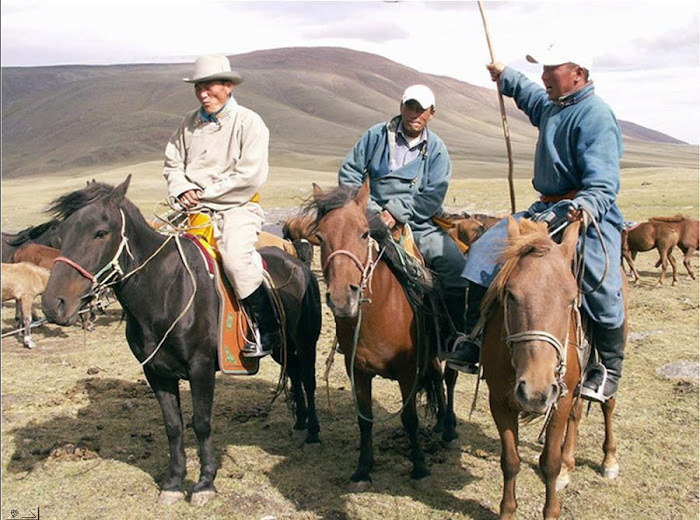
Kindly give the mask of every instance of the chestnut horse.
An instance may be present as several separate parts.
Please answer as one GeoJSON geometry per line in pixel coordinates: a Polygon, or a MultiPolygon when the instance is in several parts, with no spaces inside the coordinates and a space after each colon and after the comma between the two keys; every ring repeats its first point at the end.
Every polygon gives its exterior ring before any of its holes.
{"type": "MultiPolygon", "coordinates": [[[[547,489],[543,516],[547,519],[560,518],[560,506],[556,491],[567,485],[575,463],[574,453],[582,404],[574,395],[581,378],[581,364],[576,344],[581,336],[577,303],[579,296],[577,283],[571,268],[578,239],[579,223],[572,224],[565,230],[561,244],[556,244],[549,236],[546,225],[525,220],[518,223],[511,217],[508,224],[508,243],[501,257],[502,268],[490,287],[484,301],[485,323],[482,356],[483,372],[490,391],[490,409],[498,429],[501,442],[501,465],[504,482],[499,518],[512,519],[517,506],[515,484],[521,461],[518,452],[519,416],[545,415],[545,444],[539,460],[539,467],[547,489]]],[[[613,479],[618,473],[612,430],[612,417],[615,401],[611,399],[602,405],[605,419],[604,474],[613,479]]]]}
{"type": "Polygon", "coordinates": [[[639,274],[635,266],[635,260],[638,252],[645,252],[656,248],[659,252],[662,271],[658,284],[664,284],[668,262],[672,267],[672,286],[677,283],[677,271],[675,259],[672,255],[673,248],[678,244],[679,235],[674,228],[663,222],[655,221],[647,221],[622,230],[622,253],[630,268],[636,284],[639,280],[639,274]]]}
{"type": "Polygon", "coordinates": [[[36,243],[26,243],[17,249],[13,254],[11,259],[11,263],[28,262],[50,270],[53,266],[55,258],[59,256],[60,252],[59,249],[36,243]]]}
{"type": "Polygon", "coordinates": [[[36,345],[31,336],[31,323],[33,319],[32,309],[34,300],[44,292],[51,271],[28,262],[2,263],[2,301],[15,300],[17,321],[21,327],[18,333],[24,345],[32,350],[36,345]]]}
{"type": "MultiPolygon", "coordinates": [[[[421,280],[420,274],[402,266],[397,248],[392,244],[388,228],[374,215],[370,215],[371,223],[366,214],[370,183],[365,182],[359,190],[343,185],[325,193],[314,183],[313,197],[307,204],[307,210],[317,214],[316,237],[320,243],[322,269],[327,286],[326,301],[334,315],[339,346],[345,357],[345,365],[356,403],[361,442],[358,466],[351,478],[353,490],[363,490],[371,481],[370,474],[374,463],[372,437],[373,419],[372,404],[372,380],[376,375],[398,381],[402,396],[401,420],[410,440],[410,458],[413,464],[411,476],[414,482],[420,482],[430,474],[425,462],[423,450],[418,440],[417,391],[423,388],[438,408],[436,431],[443,430],[442,441],[449,442],[457,438],[452,400],[445,406],[442,373],[437,358],[438,326],[429,320],[436,315],[437,293],[434,287],[421,280]]],[[[456,377],[447,377],[451,390],[452,396],[456,377]]]]}
{"type": "Polygon", "coordinates": [[[61,235],[59,231],[60,220],[54,219],[36,226],[31,226],[15,234],[2,232],[2,262],[5,263],[11,262],[11,257],[17,249],[26,244],[35,243],[57,248],[61,247],[61,235]]]}
{"type": "Polygon", "coordinates": [[[695,280],[695,275],[691,267],[691,258],[695,251],[699,250],[700,240],[700,221],[686,217],[682,215],[677,215],[670,217],[651,217],[648,221],[662,222],[667,224],[675,229],[679,237],[678,246],[684,254],[684,258],[683,263],[690,277],[695,280]]]}

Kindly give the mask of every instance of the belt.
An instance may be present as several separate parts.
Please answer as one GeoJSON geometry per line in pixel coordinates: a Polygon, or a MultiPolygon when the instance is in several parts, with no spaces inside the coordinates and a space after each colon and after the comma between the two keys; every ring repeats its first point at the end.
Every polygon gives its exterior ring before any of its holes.
{"type": "Polygon", "coordinates": [[[573,199],[580,190],[575,189],[561,195],[548,195],[540,194],[540,201],[547,203],[555,203],[567,199],[573,199]]]}

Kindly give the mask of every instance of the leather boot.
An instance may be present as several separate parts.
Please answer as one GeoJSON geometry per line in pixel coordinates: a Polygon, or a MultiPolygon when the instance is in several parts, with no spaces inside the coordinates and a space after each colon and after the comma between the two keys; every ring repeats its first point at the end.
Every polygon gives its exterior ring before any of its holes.
{"type": "Polygon", "coordinates": [[[624,356],[624,348],[626,340],[625,328],[624,324],[616,329],[607,329],[592,321],[591,328],[593,344],[599,355],[601,362],[587,369],[581,386],[581,396],[585,399],[602,403],[615,396],[621,375],[624,356]]]}
{"type": "MultiPolygon", "coordinates": [[[[468,373],[478,373],[478,364],[480,359],[481,343],[481,336],[471,340],[466,335],[462,335],[454,341],[452,352],[447,357],[447,365],[453,369],[468,373]]],[[[467,309],[465,319],[465,330],[466,334],[470,334],[480,318],[481,312],[481,304],[488,288],[470,281],[467,294],[467,309]]]]}
{"type": "Polygon", "coordinates": [[[262,357],[270,354],[277,349],[281,349],[282,343],[282,339],[280,323],[267,289],[264,284],[259,287],[250,295],[242,300],[255,322],[259,332],[259,341],[254,344],[250,344],[250,348],[246,347],[241,354],[246,357],[262,357]]]}

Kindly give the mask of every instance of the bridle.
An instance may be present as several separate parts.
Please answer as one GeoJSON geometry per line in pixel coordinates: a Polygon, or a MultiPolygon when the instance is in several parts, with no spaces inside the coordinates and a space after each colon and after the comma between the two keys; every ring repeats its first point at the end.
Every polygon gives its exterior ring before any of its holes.
{"type": "Polygon", "coordinates": [[[332,260],[340,256],[344,256],[349,257],[361,273],[360,294],[360,303],[362,303],[365,289],[369,287],[369,291],[371,294],[371,280],[373,272],[385,249],[380,250],[375,260],[373,257],[373,252],[378,250],[378,244],[373,238],[369,237],[367,259],[364,264],[354,252],[344,249],[338,249],[331,252],[324,263],[322,271],[327,280],[326,274],[332,260]]]}

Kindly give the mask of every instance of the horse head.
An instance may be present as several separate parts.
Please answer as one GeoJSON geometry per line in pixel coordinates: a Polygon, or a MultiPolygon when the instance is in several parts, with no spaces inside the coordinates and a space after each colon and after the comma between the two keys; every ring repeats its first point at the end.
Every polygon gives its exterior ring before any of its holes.
{"type": "Polygon", "coordinates": [[[504,266],[491,287],[491,299],[497,294],[503,308],[506,342],[511,354],[510,360],[515,372],[514,398],[524,412],[545,413],[563,394],[569,336],[573,308],[577,300],[578,290],[576,280],[572,272],[572,264],[578,238],[579,224],[575,222],[566,229],[561,244],[555,243],[550,237],[544,224],[523,220],[519,223],[510,216],[508,226],[508,244],[501,257],[504,266]]]}
{"type": "Polygon", "coordinates": [[[320,244],[322,269],[327,286],[326,301],[336,318],[355,318],[359,311],[363,283],[366,279],[372,259],[372,241],[369,222],[366,215],[367,203],[369,195],[369,182],[365,181],[354,197],[346,187],[340,187],[326,194],[314,183],[313,199],[318,207],[316,237],[320,244]]]}
{"type": "Polygon", "coordinates": [[[124,223],[124,213],[121,207],[131,178],[130,174],[125,181],[116,187],[94,182],[82,189],[60,198],[53,205],[54,210],[62,215],[63,244],[60,253],[52,270],[51,275],[42,299],[42,309],[48,320],[61,325],[68,325],[74,323],[85,298],[90,295],[95,287],[118,266],[118,258],[126,243],[123,231],[124,223]]]}

